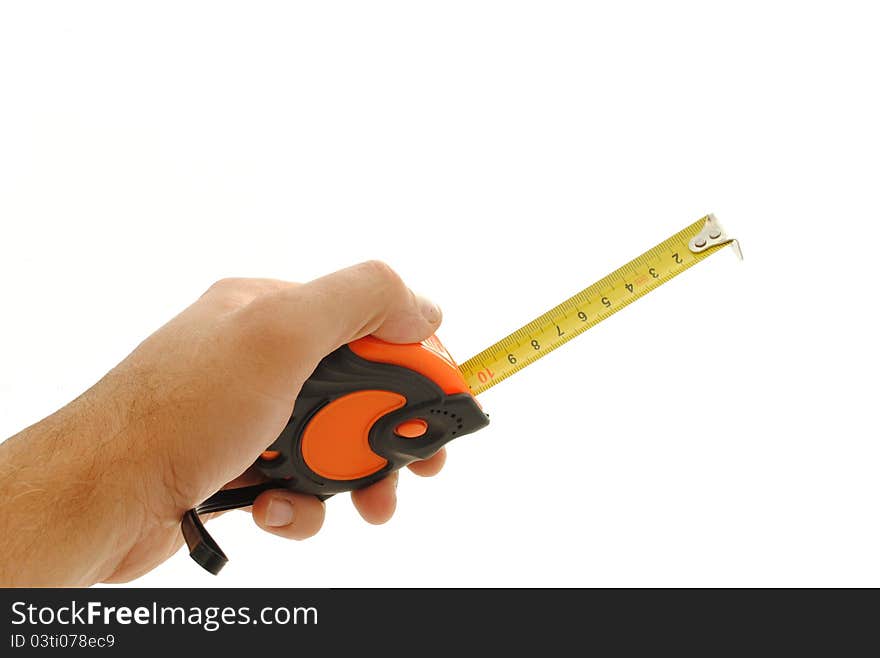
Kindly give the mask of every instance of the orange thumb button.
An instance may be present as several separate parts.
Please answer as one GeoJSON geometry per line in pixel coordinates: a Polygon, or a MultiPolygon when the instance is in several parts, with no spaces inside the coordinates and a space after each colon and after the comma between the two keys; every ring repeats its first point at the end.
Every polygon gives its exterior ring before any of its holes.
{"type": "Polygon", "coordinates": [[[417,438],[423,436],[427,431],[428,426],[427,422],[421,419],[412,419],[401,422],[394,430],[397,435],[404,438],[417,438]]]}

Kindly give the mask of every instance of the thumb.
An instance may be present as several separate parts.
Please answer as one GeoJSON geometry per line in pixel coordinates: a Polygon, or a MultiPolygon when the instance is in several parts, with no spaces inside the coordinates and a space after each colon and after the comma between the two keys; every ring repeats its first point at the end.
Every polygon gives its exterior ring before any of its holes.
{"type": "Polygon", "coordinates": [[[272,306],[276,321],[281,323],[290,343],[320,358],[347,343],[370,334],[387,341],[397,343],[418,342],[432,335],[440,325],[442,314],[438,306],[429,300],[413,293],[389,266],[379,261],[368,261],[336,272],[296,287],[280,291],[273,296],[272,306]]]}

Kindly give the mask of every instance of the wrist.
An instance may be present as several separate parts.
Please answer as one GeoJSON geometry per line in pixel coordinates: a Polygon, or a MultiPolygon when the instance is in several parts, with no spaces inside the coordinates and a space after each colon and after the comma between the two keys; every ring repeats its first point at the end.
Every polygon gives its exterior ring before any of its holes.
{"type": "Polygon", "coordinates": [[[137,498],[122,490],[121,478],[114,478],[114,466],[124,463],[119,419],[113,411],[96,404],[92,390],[57,413],[26,429],[0,446],[0,526],[17,529],[0,541],[4,553],[0,561],[0,583],[44,586],[89,585],[107,578],[136,541],[131,529],[138,528],[144,510],[137,498]]]}

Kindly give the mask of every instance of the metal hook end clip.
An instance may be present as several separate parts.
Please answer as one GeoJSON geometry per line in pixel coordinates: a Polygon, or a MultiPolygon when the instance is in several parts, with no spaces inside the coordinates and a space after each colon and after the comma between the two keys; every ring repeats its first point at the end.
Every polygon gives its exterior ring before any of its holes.
{"type": "Polygon", "coordinates": [[[740,244],[736,239],[729,237],[713,214],[709,214],[701,231],[689,241],[689,249],[694,253],[699,253],[715,246],[729,243],[733,249],[739,260],[743,260],[743,256],[740,244]]]}

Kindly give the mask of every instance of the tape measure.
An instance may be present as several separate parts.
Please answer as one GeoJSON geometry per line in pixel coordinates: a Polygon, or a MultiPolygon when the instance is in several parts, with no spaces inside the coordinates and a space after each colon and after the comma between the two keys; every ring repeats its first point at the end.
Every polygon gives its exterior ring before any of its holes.
{"type": "Polygon", "coordinates": [[[725,246],[732,245],[741,260],[740,244],[728,235],[711,213],[689,226],[458,366],[436,336],[415,344],[391,344],[369,336],[345,345],[325,357],[299,391],[289,422],[280,435],[259,457],[254,466],[267,477],[263,484],[219,492],[183,516],[182,530],[193,559],[212,573],[218,573],[228,559],[203,527],[198,515],[250,505],[262,491],[282,487],[324,498],[368,486],[411,462],[430,457],[449,441],[484,428],[490,420],[474,397],[522,369],[725,246]]]}
{"type": "Polygon", "coordinates": [[[732,244],[741,261],[742,254],[738,241],[728,237],[714,215],[710,214],[687,227],[610,274],[543,314],[460,365],[460,369],[472,392],[477,395],[541,358],[546,354],[604,320],[728,244],[732,244]]]}

